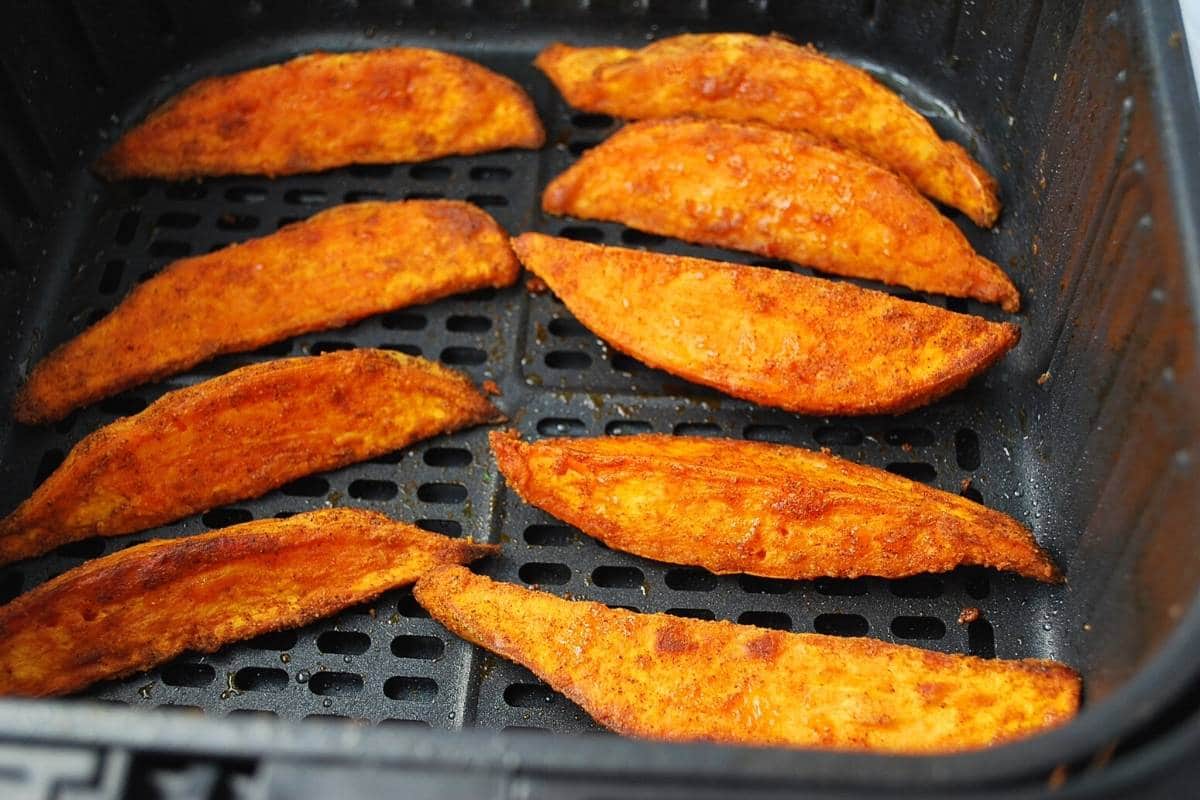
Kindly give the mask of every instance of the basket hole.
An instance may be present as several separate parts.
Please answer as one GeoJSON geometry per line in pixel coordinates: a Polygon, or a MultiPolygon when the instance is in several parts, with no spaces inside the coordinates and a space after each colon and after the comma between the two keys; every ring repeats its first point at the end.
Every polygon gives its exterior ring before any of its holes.
{"type": "Polygon", "coordinates": [[[385,200],[387,196],[384,192],[372,190],[356,190],[345,193],[343,198],[345,203],[353,203],[385,200]]]}
{"type": "Polygon", "coordinates": [[[426,191],[420,191],[407,193],[404,198],[406,200],[436,200],[445,199],[445,194],[440,192],[426,191]]]}
{"type": "Polygon", "coordinates": [[[105,550],[105,540],[97,537],[69,543],[61,546],[54,551],[56,554],[73,558],[94,558],[103,555],[105,550]]]}
{"type": "Polygon", "coordinates": [[[251,215],[243,215],[227,213],[220,216],[217,221],[217,226],[219,230],[248,231],[253,230],[259,226],[260,221],[258,217],[251,215]]]}
{"type": "Polygon", "coordinates": [[[454,346],[443,349],[439,358],[445,363],[453,365],[476,365],[483,364],[487,358],[486,353],[481,349],[469,347],[454,346]]]}
{"type": "Polygon", "coordinates": [[[601,566],[593,570],[591,574],[591,580],[594,585],[603,588],[610,588],[631,589],[638,588],[644,585],[645,577],[641,570],[633,567],[601,566]]]}
{"type": "Polygon", "coordinates": [[[451,468],[460,468],[470,465],[473,460],[472,453],[468,450],[460,448],[448,448],[434,447],[425,451],[422,458],[426,464],[431,466],[451,468]]]}
{"type": "Polygon", "coordinates": [[[581,420],[570,418],[551,418],[539,419],[537,430],[539,434],[549,436],[576,436],[586,433],[586,426],[581,420]]]}
{"type": "Polygon", "coordinates": [[[505,702],[509,707],[525,708],[542,707],[554,704],[556,700],[556,695],[550,688],[543,684],[523,683],[515,683],[510,685],[504,690],[503,697],[505,702]]]}
{"type": "Polygon", "coordinates": [[[551,320],[548,325],[548,329],[551,334],[557,337],[563,338],[578,337],[585,337],[591,335],[589,330],[573,317],[559,317],[551,320]]]}
{"type": "Polygon", "coordinates": [[[666,241],[666,237],[660,235],[634,229],[626,228],[621,233],[621,239],[623,243],[636,246],[650,246],[661,245],[666,241]]]}
{"type": "Polygon", "coordinates": [[[251,521],[254,517],[249,510],[237,508],[217,508],[204,513],[201,518],[204,525],[211,529],[219,529],[251,521]]]}
{"type": "Polygon", "coordinates": [[[0,576],[0,604],[9,602],[21,593],[24,583],[24,576],[19,572],[13,571],[0,576]]]}
{"type": "Polygon", "coordinates": [[[426,503],[447,504],[461,504],[468,498],[468,490],[462,484],[434,482],[423,484],[418,488],[417,495],[419,500],[426,503]]]}
{"type": "Polygon", "coordinates": [[[431,661],[441,657],[444,653],[445,643],[440,639],[432,636],[412,635],[402,635],[394,638],[391,644],[391,651],[395,657],[431,661]]]}
{"type": "Polygon", "coordinates": [[[169,184],[163,192],[168,199],[177,200],[193,201],[205,198],[207,194],[207,188],[202,184],[194,182],[179,183],[169,184]]]}
{"type": "Polygon", "coordinates": [[[391,699],[410,703],[430,704],[436,700],[439,690],[437,682],[430,678],[413,676],[396,676],[388,679],[384,684],[384,694],[391,699]]]}
{"type": "Polygon", "coordinates": [[[544,362],[550,369],[581,370],[589,368],[592,363],[592,357],[586,353],[575,351],[553,351],[544,356],[544,362]]]}
{"type": "Polygon", "coordinates": [[[738,582],[744,592],[759,594],[774,594],[778,595],[785,594],[789,591],[790,583],[784,580],[747,575],[743,575],[738,577],[738,582]]]}
{"type": "Polygon", "coordinates": [[[559,235],[565,238],[580,241],[592,243],[601,243],[604,239],[604,234],[602,230],[593,226],[566,226],[559,231],[559,235]]]}
{"type": "Polygon", "coordinates": [[[210,685],[215,679],[215,670],[211,665],[185,662],[166,665],[160,671],[160,679],[165,685],[172,686],[198,688],[210,685]]]}
{"type": "Polygon", "coordinates": [[[704,570],[688,568],[668,569],[664,576],[664,581],[669,588],[679,591],[710,591],[716,588],[718,581],[717,576],[704,570]]]}
{"type": "Polygon", "coordinates": [[[294,224],[301,222],[303,218],[294,216],[286,216],[284,217],[280,217],[276,222],[276,228],[281,229],[294,224]]]}
{"type": "Polygon", "coordinates": [[[146,399],[135,395],[119,395],[105,399],[100,404],[100,408],[104,413],[120,416],[125,416],[139,413],[147,407],[148,403],[146,399]]]}
{"type": "Polygon", "coordinates": [[[397,344],[387,343],[380,345],[380,349],[398,352],[411,356],[421,356],[422,352],[419,346],[408,344],[397,344]]]}
{"type": "Polygon", "coordinates": [[[868,591],[868,586],[862,579],[856,578],[852,579],[842,578],[826,578],[815,581],[815,587],[817,592],[823,595],[841,597],[866,595],[868,591]]]}
{"type": "Polygon", "coordinates": [[[923,447],[933,445],[936,440],[934,433],[926,428],[912,427],[889,429],[885,435],[885,441],[889,444],[895,446],[923,447]]]}
{"type": "Polygon", "coordinates": [[[995,658],[995,650],[994,631],[989,622],[983,619],[978,619],[968,624],[967,628],[968,638],[968,650],[971,655],[983,658],[995,658]]]}
{"type": "Polygon", "coordinates": [[[452,174],[451,168],[441,165],[437,165],[424,164],[410,167],[409,174],[413,179],[424,181],[437,181],[449,179],[452,174]]]}
{"type": "Polygon", "coordinates": [[[152,257],[183,258],[191,253],[191,245],[185,242],[170,240],[156,240],[149,245],[148,251],[152,257]]]}
{"type": "Polygon", "coordinates": [[[369,649],[372,640],[367,634],[356,631],[325,631],[317,637],[317,647],[320,652],[347,655],[360,655],[369,649]]]}
{"type": "Polygon", "coordinates": [[[462,537],[463,533],[463,528],[461,523],[452,520],[440,519],[421,519],[416,521],[417,527],[430,532],[454,538],[462,537]]]}
{"type": "Polygon", "coordinates": [[[943,582],[939,577],[932,575],[917,575],[905,578],[889,581],[889,588],[896,597],[919,599],[932,599],[942,596],[944,589],[943,582]]]}
{"type": "Polygon", "coordinates": [[[598,130],[606,129],[612,126],[615,121],[613,117],[604,114],[592,113],[579,113],[572,116],[571,121],[574,126],[581,129],[598,130]]]}
{"type": "Polygon", "coordinates": [[[496,298],[497,290],[491,287],[485,287],[457,295],[458,300],[465,302],[489,301],[496,298]]]}
{"type": "Polygon", "coordinates": [[[140,213],[136,211],[128,211],[121,217],[114,235],[114,241],[119,244],[124,245],[131,243],[136,233],[140,220],[140,213]]]}
{"type": "Polygon", "coordinates": [[[234,675],[233,684],[238,690],[249,691],[280,692],[288,686],[288,675],[282,669],[262,667],[245,667],[238,670],[234,675]]]}
{"type": "Polygon", "coordinates": [[[294,631],[287,630],[266,633],[243,642],[244,646],[257,650],[280,651],[287,651],[295,648],[298,642],[298,634],[294,631]]]}
{"type": "Polygon", "coordinates": [[[113,294],[119,287],[125,266],[125,262],[120,260],[112,260],[107,262],[99,283],[98,290],[103,294],[113,294]]]}
{"type": "Polygon", "coordinates": [[[743,438],[750,440],[779,443],[787,443],[790,439],[790,431],[786,426],[765,424],[753,424],[745,427],[743,431],[743,438]]]}
{"type": "Polygon", "coordinates": [[[894,474],[919,482],[928,484],[933,482],[937,476],[936,470],[931,464],[923,462],[894,462],[887,465],[886,469],[894,474]]]}
{"type": "Polygon", "coordinates": [[[242,187],[232,187],[226,190],[224,194],[226,199],[233,202],[255,203],[264,202],[267,196],[266,191],[256,187],[240,186],[242,187]]]}
{"type": "Polygon", "coordinates": [[[356,479],[349,485],[348,492],[351,498],[370,501],[388,501],[395,497],[399,490],[397,485],[392,481],[368,479],[356,479]]]}
{"type": "Polygon", "coordinates": [[[565,564],[557,563],[530,562],[521,566],[517,574],[523,582],[533,585],[564,585],[570,580],[571,571],[565,564]]]}
{"type": "Polygon", "coordinates": [[[712,423],[705,423],[685,422],[676,424],[673,429],[673,434],[681,436],[719,436],[721,433],[721,427],[712,423]]]}
{"type": "Polygon", "coordinates": [[[714,612],[708,609],[688,608],[670,608],[664,612],[674,616],[692,619],[707,620],[711,621],[716,619],[714,612]]]}
{"type": "Polygon", "coordinates": [[[961,496],[974,502],[979,504],[983,504],[983,497],[980,491],[973,485],[967,487],[961,491],[961,496]]]}
{"type": "Polygon", "coordinates": [[[355,345],[350,342],[328,341],[322,341],[311,344],[308,349],[311,355],[319,355],[332,352],[345,351],[355,349],[355,345]]]}
{"type": "Polygon", "coordinates": [[[957,431],[955,435],[955,451],[957,464],[962,469],[970,471],[979,468],[981,460],[980,446],[978,436],[974,431],[965,428],[957,431]]]}
{"type": "Polygon", "coordinates": [[[787,631],[792,629],[792,619],[787,613],[768,611],[748,611],[741,614],[737,619],[738,623],[760,627],[787,631]]]}
{"type": "Polygon", "coordinates": [[[820,427],[814,430],[813,437],[818,444],[825,446],[856,446],[861,444],[864,438],[863,432],[859,428],[849,425],[829,425],[820,427]]]}
{"type": "Polygon", "coordinates": [[[55,471],[61,464],[65,457],[64,451],[54,448],[44,452],[39,462],[35,475],[35,484],[39,485],[55,471]]]}
{"type": "Polygon", "coordinates": [[[535,524],[527,527],[523,535],[526,543],[536,546],[566,546],[576,541],[575,533],[571,528],[559,525],[535,524]]]}
{"type": "Polygon", "coordinates": [[[393,166],[390,164],[358,164],[348,167],[348,171],[352,176],[367,178],[389,178],[393,173],[393,166]]]}
{"type": "Polygon", "coordinates": [[[505,207],[509,205],[508,199],[505,196],[496,194],[472,194],[467,196],[467,201],[481,207],[505,207]]]}
{"type": "Polygon", "coordinates": [[[318,476],[306,476],[293,481],[282,486],[279,490],[286,495],[296,497],[318,497],[325,496],[330,490],[330,485],[327,480],[318,476]]]}
{"type": "Polygon", "coordinates": [[[356,694],[362,691],[364,685],[364,681],[361,675],[343,672],[318,672],[312,675],[308,683],[310,691],[317,695],[326,696],[344,696],[356,694]]]}
{"type": "Polygon", "coordinates": [[[401,594],[398,599],[397,606],[398,613],[407,618],[429,618],[429,613],[419,603],[412,594],[410,589],[401,594]]]}
{"type": "Polygon", "coordinates": [[[648,422],[636,420],[615,420],[608,423],[605,427],[605,434],[615,436],[644,434],[651,431],[652,427],[648,422]]]}
{"type": "Polygon", "coordinates": [[[633,358],[623,353],[611,352],[610,359],[612,368],[617,371],[629,374],[640,372],[651,372],[652,368],[633,358]]]}
{"type": "Polygon", "coordinates": [[[492,323],[490,319],[486,317],[473,315],[452,315],[446,321],[446,327],[448,331],[459,333],[482,333],[491,329],[492,323]]]}
{"type": "Polygon", "coordinates": [[[982,567],[965,567],[961,569],[963,580],[963,586],[968,595],[975,599],[986,599],[990,594],[990,578],[988,572],[982,567]]]}
{"type": "Polygon", "coordinates": [[[924,616],[900,616],[893,619],[890,626],[891,631],[896,637],[911,640],[937,640],[943,638],[946,632],[945,624],[939,618],[924,616]]]}
{"type": "Polygon", "coordinates": [[[295,189],[285,192],[284,197],[284,201],[289,204],[300,205],[318,205],[327,202],[328,196],[324,190],[312,188],[306,189],[295,189]]]}
{"type": "Polygon", "coordinates": [[[865,636],[869,631],[869,624],[866,618],[857,614],[831,613],[817,615],[814,621],[814,630],[818,633],[839,636],[865,636]]]}
{"type": "Polygon", "coordinates": [[[501,166],[479,166],[472,168],[469,172],[469,177],[472,181],[485,182],[502,182],[506,181],[512,177],[513,173],[509,168],[501,166]]]}
{"type": "Polygon", "coordinates": [[[958,313],[966,313],[969,307],[967,299],[961,298],[948,297],[945,305],[948,310],[958,313]]]}
{"type": "Polygon", "coordinates": [[[577,140],[569,143],[568,150],[571,154],[577,157],[582,155],[588,150],[598,145],[599,141],[583,140],[577,140]]]}

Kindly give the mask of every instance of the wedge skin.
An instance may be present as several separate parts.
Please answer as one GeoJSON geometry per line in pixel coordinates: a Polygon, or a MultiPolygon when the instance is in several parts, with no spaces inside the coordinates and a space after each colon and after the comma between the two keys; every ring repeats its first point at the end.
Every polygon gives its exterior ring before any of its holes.
{"type": "Polygon", "coordinates": [[[113,312],[50,354],[36,366],[14,405],[14,417],[28,424],[58,420],[74,409],[143,383],[178,373],[220,354],[251,350],[298,334],[342,326],[372,315],[484,287],[502,288],[515,282],[520,269],[505,233],[488,214],[469,204],[456,201],[364,202],[333,208],[265,237],[175,262],[136,288],[113,312]]]}
{"type": "Polygon", "coordinates": [[[1044,581],[1060,581],[1059,573],[1028,530],[1010,517],[953,494],[933,489],[892,473],[800,448],[737,440],[649,435],[594,438],[553,438],[525,444],[514,431],[494,431],[488,436],[498,467],[518,496],[615,549],[665,562],[698,566],[717,574],[741,573],[784,579],[874,576],[896,578],[972,565],[994,567],[1044,581]]]}
{"type": "Polygon", "coordinates": [[[776,270],[583,243],[529,232],[514,239],[514,250],[526,268],[544,281],[584,325],[617,349],[654,367],[750,401],[803,414],[834,415],[901,413],[931,402],[966,384],[1019,342],[1019,327],[898,299],[880,292],[776,270]]]}
{"type": "Polygon", "coordinates": [[[99,161],[95,169],[106,179],[155,178],[173,180],[232,174],[276,176],[320,171],[352,164],[411,162],[511,148],[539,148],[545,136],[531,100],[515,82],[464,58],[427,49],[390,48],[363,52],[307,54],[284,63],[199,81],[161,106],[119,140],[99,161]]]}
{"type": "Polygon", "coordinates": [[[39,555],[63,544],[93,536],[112,536],[151,528],[215,506],[257,496],[297,478],[379,456],[425,438],[503,418],[463,375],[429,361],[388,351],[363,349],[256,364],[163,396],[140,413],[117,420],[82,439],[30,498],[0,522],[0,564],[39,555]]]}
{"type": "Polygon", "coordinates": [[[1048,660],[1003,661],[937,653],[868,639],[788,633],[742,625],[612,609],[598,603],[563,599],[478,576],[463,567],[447,566],[432,569],[419,579],[413,594],[434,618],[456,635],[523,665],[587,711],[598,722],[620,734],[652,739],[905,753],[939,753],[974,749],[1019,738],[1065,723],[1078,711],[1081,680],[1071,668],[1048,660]]]}
{"type": "Polygon", "coordinates": [[[759,126],[706,120],[681,119],[632,123],[584,154],[580,160],[548,185],[541,200],[546,213],[619,222],[638,229],[698,243],[745,251],[807,265],[832,274],[876,280],[917,290],[1000,304],[1005,311],[1016,311],[1021,303],[1017,289],[997,265],[977,254],[960,230],[905,180],[855,153],[810,137],[759,126]]]}
{"type": "Polygon", "coordinates": [[[929,123],[898,96],[863,70],[777,36],[720,33],[682,35],[664,39],[637,50],[609,47],[578,48],[556,43],[542,52],[535,62],[573,107],[628,119],[642,119],[692,116],[761,123],[785,130],[806,132],[863,152],[908,179],[923,193],[966,213],[977,225],[992,227],[1000,212],[996,181],[958,144],[941,139],[929,123]]]}
{"type": "Polygon", "coordinates": [[[498,547],[443,537],[365,510],[333,509],[300,514],[287,519],[263,519],[188,538],[152,541],[88,562],[57,577],[0,608],[0,694],[32,696],[67,694],[99,681],[146,670],[186,651],[212,652],[229,643],[269,632],[301,626],[411,582],[436,565],[467,563],[498,551],[498,547]]]}

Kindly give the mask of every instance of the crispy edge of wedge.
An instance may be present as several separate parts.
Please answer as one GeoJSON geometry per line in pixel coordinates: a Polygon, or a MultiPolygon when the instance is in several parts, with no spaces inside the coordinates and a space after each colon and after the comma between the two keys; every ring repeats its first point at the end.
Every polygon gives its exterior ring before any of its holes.
{"type": "Polygon", "coordinates": [[[826,454],[762,442],[649,434],[610,438],[552,438],[526,443],[512,430],[492,430],[488,439],[498,468],[521,498],[614,548],[669,563],[699,566],[717,574],[742,573],[779,579],[852,578],[867,575],[894,578],[949,570],[962,565],[992,566],[1046,582],[1061,582],[1063,577],[1028,529],[1006,514],[891,473],[826,454]]]}
{"type": "Polygon", "coordinates": [[[504,418],[465,375],[424,359],[384,350],[359,349],[255,364],[187,388],[168,393],[139,413],[116,421],[83,438],[31,497],[0,522],[0,564],[45,553],[57,546],[96,535],[110,536],[142,530],[229,502],[254,497],[302,476],[371,458],[428,437],[504,418]]]}
{"type": "Polygon", "coordinates": [[[191,537],[147,542],[83,564],[26,593],[0,609],[0,694],[41,696],[73,692],[99,680],[117,678],[152,667],[185,651],[212,652],[227,644],[271,631],[300,626],[415,580],[425,570],[440,564],[465,563],[498,552],[498,546],[446,538],[367,510],[333,509],[300,514],[287,519],[262,519],[191,537]],[[333,568],[325,558],[339,557],[333,568]]]}
{"type": "Polygon", "coordinates": [[[789,633],[730,623],[630,612],[587,601],[568,600],[475,575],[463,567],[449,566],[432,569],[418,580],[413,595],[431,615],[457,635],[523,665],[578,704],[602,724],[622,734],[655,739],[845,749],[903,753],[936,753],[973,749],[1020,738],[1066,722],[1078,709],[1081,687],[1078,673],[1063,664],[1045,660],[1001,661],[940,653],[863,638],[789,633]]]}
{"type": "Polygon", "coordinates": [[[247,351],[302,333],[343,326],[372,315],[487,286],[498,288],[512,284],[521,270],[504,231],[488,213],[465,202],[442,200],[339,205],[270,234],[205,255],[179,260],[137,287],[106,317],[52,351],[36,365],[13,403],[13,417],[27,425],[54,422],[75,409],[141,384],[175,374],[221,354],[247,351]],[[448,263],[446,247],[425,257],[431,231],[443,238],[436,244],[460,245],[448,263]],[[377,246],[360,252],[365,236],[377,246]],[[462,269],[471,260],[478,268],[462,269]],[[322,282],[334,290],[320,291],[322,282]],[[410,281],[392,282],[401,275],[410,281]]]}

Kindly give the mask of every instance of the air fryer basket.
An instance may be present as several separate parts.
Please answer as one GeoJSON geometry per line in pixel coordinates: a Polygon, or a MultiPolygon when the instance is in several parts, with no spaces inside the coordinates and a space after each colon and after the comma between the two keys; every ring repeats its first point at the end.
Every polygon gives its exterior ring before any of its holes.
{"type": "MultiPolygon", "coordinates": [[[[1200,626],[1200,494],[1197,476],[1200,399],[1195,320],[1200,304],[1195,102],[1174,4],[883,0],[794,3],[759,0],[471,0],[319,3],[140,0],[115,5],[70,2],[21,5],[0,36],[0,331],[10,345],[0,368],[0,400],[7,402],[35,360],[109,310],[134,286],[174,259],[256,236],[340,202],[444,196],[478,203],[511,232],[538,230],[593,241],[807,271],[602,224],[544,216],[537,205],[541,187],[618,123],[571,110],[529,62],[550,41],[640,44],[686,30],[778,31],[866,67],[929,116],[942,134],[966,144],[1001,181],[1005,210],[996,231],[981,231],[954,213],[977,248],[1005,267],[1023,290],[1022,343],[997,368],[941,403],[898,418],[809,418],[763,409],[682,382],[606,349],[550,294],[529,295],[523,285],[452,298],[206,364],[185,375],[108,400],[45,429],[19,426],[0,414],[0,514],[24,498],[82,436],[168,391],[252,361],[365,346],[393,348],[442,361],[502,387],[498,402],[524,436],[678,433],[740,437],[818,447],[972,497],[1025,521],[1068,573],[1068,585],[1056,588],[974,568],[912,579],[792,582],[710,574],[616,553],[519,501],[497,476],[483,428],[434,440],[371,462],[300,480],[266,496],[145,533],[69,545],[43,558],[0,569],[3,602],[80,562],[150,538],[185,535],[242,521],[336,505],[372,508],[443,533],[503,543],[503,555],[480,566],[493,576],[615,605],[794,630],[865,636],[984,656],[1060,658],[1085,675],[1086,710],[1074,724],[1038,739],[974,754],[924,759],[652,745],[596,735],[536,738],[519,732],[600,733],[587,715],[520,668],[466,645],[429,619],[406,590],[308,627],[176,661],[58,703],[0,702],[0,738],[201,753],[400,757],[423,768],[461,762],[572,774],[610,771],[659,776],[684,769],[709,780],[816,781],[823,786],[1041,781],[1059,764],[1075,764],[1147,725],[1196,679],[1200,626]],[[164,99],[199,77],[253,67],[317,49],[346,50],[393,45],[429,46],[462,54],[516,79],[530,91],[548,128],[548,147],[405,165],[357,167],[295,177],[103,184],[87,168],[108,142],[164,99]],[[112,706],[198,708],[203,714],[132,713],[112,706]],[[295,723],[312,716],[367,722],[333,727],[295,723]],[[438,739],[432,729],[513,732],[438,739]],[[967,606],[983,611],[975,623],[956,621],[967,606]]],[[[917,299],[994,318],[989,306],[931,296],[917,299]]]]}

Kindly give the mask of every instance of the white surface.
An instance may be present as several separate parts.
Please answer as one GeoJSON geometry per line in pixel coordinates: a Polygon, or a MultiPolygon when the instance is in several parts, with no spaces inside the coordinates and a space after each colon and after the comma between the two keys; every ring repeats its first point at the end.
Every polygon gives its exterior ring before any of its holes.
{"type": "Polygon", "coordinates": [[[1200,0],[1180,0],[1185,32],[1198,92],[1200,95],[1200,0]]]}

